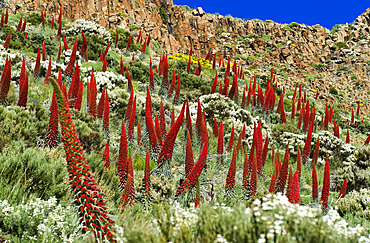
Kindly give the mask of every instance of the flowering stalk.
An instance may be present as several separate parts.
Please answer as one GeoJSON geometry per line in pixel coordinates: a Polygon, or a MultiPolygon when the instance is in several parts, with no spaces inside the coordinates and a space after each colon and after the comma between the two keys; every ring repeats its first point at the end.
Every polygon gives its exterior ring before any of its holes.
{"type": "Polygon", "coordinates": [[[281,192],[282,194],[284,191],[284,190],[287,178],[288,173],[289,157],[289,148],[286,148],[284,159],[283,163],[280,169],[279,176],[277,182],[277,184],[275,188],[275,193],[281,192]]]}
{"type": "Polygon", "coordinates": [[[330,170],[329,161],[327,157],[326,160],[324,173],[324,177],[323,184],[322,193],[320,201],[322,202],[322,208],[325,212],[327,210],[328,204],[328,199],[330,187],[330,170]]]}
{"type": "Polygon", "coordinates": [[[190,133],[188,131],[187,136],[186,154],[185,157],[185,177],[190,173],[194,165],[193,151],[192,148],[190,133]]]}
{"type": "Polygon", "coordinates": [[[313,201],[317,201],[318,199],[318,188],[317,175],[315,165],[313,165],[312,174],[312,191],[313,201]]]}
{"type": "Polygon", "coordinates": [[[108,137],[106,144],[103,155],[102,160],[103,163],[104,161],[104,167],[108,169],[109,169],[110,165],[110,161],[109,146],[109,139],[108,137]]]}
{"type": "Polygon", "coordinates": [[[77,44],[77,38],[75,38],[74,46],[73,47],[71,56],[69,62],[65,71],[65,74],[69,76],[72,75],[74,66],[76,60],[77,44]]]}
{"type": "Polygon", "coordinates": [[[232,157],[228,172],[226,180],[225,191],[227,192],[234,189],[235,185],[235,181],[236,167],[236,160],[237,150],[235,146],[234,145],[232,157]]]}
{"type": "Polygon", "coordinates": [[[339,194],[338,199],[344,198],[346,194],[347,190],[347,182],[346,177],[343,183],[339,194]]]}

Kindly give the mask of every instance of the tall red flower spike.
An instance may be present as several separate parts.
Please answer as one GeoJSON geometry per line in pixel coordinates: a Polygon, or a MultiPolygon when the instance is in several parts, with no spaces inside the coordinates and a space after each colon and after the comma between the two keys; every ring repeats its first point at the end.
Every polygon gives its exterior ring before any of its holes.
{"type": "Polygon", "coordinates": [[[202,109],[199,98],[198,97],[197,113],[196,124],[196,128],[197,136],[200,137],[201,135],[202,118],[202,109]]]}
{"type": "Polygon", "coordinates": [[[305,163],[308,156],[310,152],[311,146],[312,136],[313,128],[313,124],[311,124],[309,128],[309,129],[306,140],[305,145],[303,151],[302,161],[303,165],[305,163]]]}
{"type": "Polygon", "coordinates": [[[103,53],[103,57],[102,55],[103,59],[105,58],[107,53],[108,53],[109,47],[109,42],[108,42],[106,47],[103,53]]]}
{"type": "Polygon", "coordinates": [[[126,110],[124,118],[125,121],[129,121],[131,113],[132,107],[134,96],[134,90],[132,89],[131,88],[129,100],[127,104],[126,110]]]}
{"type": "Polygon", "coordinates": [[[249,185],[249,167],[248,152],[245,153],[245,154],[243,166],[243,177],[242,181],[243,183],[243,187],[246,193],[247,191],[248,193],[249,185]]]}
{"type": "Polygon", "coordinates": [[[235,134],[234,128],[234,124],[231,131],[231,135],[229,140],[228,147],[227,146],[226,151],[230,151],[233,147],[235,134]]]}
{"type": "Polygon", "coordinates": [[[326,111],[324,120],[324,124],[323,126],[324,130],[328,131],[326,130],[328,130],[329,116],[330,116],[329,113],[328,107],[326,103],[326,111]]]}
{"type": "Polygon", "coordinates": [[[250,186],[249,197],[250,197],[254,196],[257,190],[257,159],[254,153],[253,152],[253,156],[251,170],[252,168],[251,173],[250,186]]]}
{"type": "Polygon", "coordinates": [[[18,23],[16,30],[16,32],[19,32],[21,30],[23,18],[22,19],[22,15],[18,23]]]}
{"type": "Polygon", "coordinates": [[[299,181],[299,173],[300,172],[296,171],[293,176],[292,184],[290,193],[288,194],[288,198],[289,202],[294,203],[292,204],[297,204],[299,205],[301,201],[300,198],[299,181]]]}
{"type": "Polygon", "coordinates": [[[130,140],[134,138],[134,130],[136,114],[136,98],[135,98],[133,103],[133,107],[131,111],[131,114],[128,127],[128,139],[130,140]]]}
{"type": "MultiPolygon", "coordinates": [[[[17,106],[26,107],[27,103],[28,89],[28,76],[25,72],[25,70],[24,65],[22,65],[21,73],[20,78],[20,88],[19,97],[18,101],[17,106]]],[[[23,64],[24,64],[24,58],[23,60],[23,64]]]]}
{"type": "Polygon", "coordinates": [[[318,138],[317,140],[314,152],[312,159],[312,163],[316,165],[319,155],[319,151],[320,143],[318,138]]]}
{"type": "MultiPolygon", "coordinates": [[[[123,212],[128,204],[131,203],[131,204],[134,203],[135,199],[135,198],[134,179],[132,175],[128,174],[128,178],[126,183],[124,186],[124,190],[120,199],[119,204],[123,212]]],[[[130,156],[129,160],[131,161],[131,165],[132,163],[132,159],[130,156]]]]}
{"type": "Polygon", "coordinates": [[[357,106],[356,116],[359,117],[360,111],[360,103],[358,103],[357,106]]]}
{"type": "Polygon", "coordinates": [[[150,202],[151,198],[150,189],[151,191],[151,187],[150,170],[150,160],[149,151],[147,151],[146,154],[145,167],[144,172],[143,185],[144,183],[145,197],[147,202],[150,202]]]}
{"type": "Polygon", "coordinates": [[[154,75],[152,66],[150,64],[150,84],[149,82],[150,89],[154,89],[154,75]]]}
{"type": "Polygon", "coordinates": [[[295,99],[293,99],[292,102],[292,106],[291,119],[294,119],[295,117],[295,99]]]}
{"type": "Polygon", "coordinates": [[[90,83],[90,91],[89,110],[89,114],[95,118],[96,114],[96,105],[97,87],[95,78],[92,78],[91,82],[90,83]]]}
{"type": "Polygon", "coordinates": [[[129,50],[130,49],[131,41],[131,35],[130,33],[129,37],[126,50],[129,50]]]}
{"type": "Polygon", "coordinates": [[[98,104],[97,111],[97,117],[102,118],[103,116],[104,109],[105,95],[105,90],[104,87],[98,104]]]}
{"type": "Polygon", "coordinates": [[[154,122],[156,136],[157,138],[158,144],[161,145],[163,144],[163,141],[161,133],[160,125],[158,116],[156,114],[155,119],[155,124],[154,122]]]}
{"type": "Polygon", "coordinates": [[[80,56],[84,56],[87,49],[87,43],[86,38],[83,31],[81,32],[82,36],[83,39],[81,48],[79,54],[80,56]]]}
{"type": "Polygon", "coordinates": [[[164,141],[160,152],[159,155],[157,163],[159,172],[164,172],[168,178],[172,177],[171,172],[167,170],[172,159],[172,155],[177,134],[183,122],[185,108],[185,104],[183,104],[180,114],[175,123],[171,128],[167,135],[166,136],[164,141]],[[170,174],[166,174],[167,172],[170,174]]]}
{"type": "Polygon", "coordinates": [[[354,122],[354,111],[352,107],[352,112],[351,121],[352,125],[354,122]]]}
{"type": "Polygon", "coordinates": [[[203,147],[200,155],[191,171],[181,185],[178,187],[174,197],[175,197],[176,200],[185,190],[186,189],[190,190],[195,187],[196,182],[196,178],[199,177],[204,167],[205,167],[208,153],[208,140],[204,145],[203,147]]]}
{"type": "Polygon", "coordinates": [[[266,161],[268,149],[269,140],[268,136],[266,136],[264,145],[263,149],[261,162],[262,168],[262,170],[264,166],[266,161]]]}
{"type": "Polygon", "coordinates": [[[115,44],[115,48],[117,48],[118,39],[119,37],[118,31],[116,28],[115,44]]]}
{"type": "MultiPolygon", "coordinates": [[[[299,121],[298,119],[297,129],[300,130],[301,128],[302,121],[304,114],[305,110],[303,104],[302,107],[300,110],[299,121]]],[[[299,107],[298,105],[297,107],[299,107]]]]}
{"type": "Polygon", "coordinates": [[[301,173],[301,153],[299,148],[298,147],[297,156],[297,171],[299,171],[299,179],[300,181],[301,173]]]}
{"type": "Polygon", "coordinates": [[[350,138],[348,128],[347,130],[346,139],[346,143],[350,144],[348,143],[350,143],[350,138]]]}
{"type": "Polygon", "coordinates": [[[370,140],[370,133],[369,135],[365,141],[364,144],[365,145],[369,144],[370,140]]]}
{"type": "Polygon", "coordinates": [[[284,159],[283,163],[280,169],[276,187],[275,188],[275,193],[282,192],[280,193],[284,193],[284,190],[288,174],[289,156],[289,148],[286,148],[284,159]]]}
{"type": "Polygon", "coordinates": [[[286,118],[286,116],[283,104],[281,104],[281,112],[280,113],[281,123],[287,123],[286,118]]]}
{"type": "Polygon", "coordinates": [[[126,130],[124,121],[123,123],[122,121],[122,127],[121,132],[120,143],[118,159],[117,166],[117,171],[120,178],[120,187],[122,187],[126,184],[128,172],[128,147],[126,130]]]}
{"type": "Polygon", "coordinates": [[[168,97],[171,97],[176,84],[176,77],[175,70],[173,70],[172,80],[169,88],[167,94],[168,97]]]}
{"type": "Polygon", "coordinates": [[[219,160],[222,164],[223,162],[223,154],[224,144],[224,140],[223,123],[221,119],[220,126],[218,134],[218,143],[217,150],[218,162],[219,160]]]}
{"type": "Polygon", "coordinates": [[[0,23],[0,28],[3,28],[4,22],[4,16],[5,12],[3,12],[2,15],[0,23]]]}
{"type": "MultiPolygon", "coordinates": [[[[186,105],[186,128],[189,133],[190,131],[191,137],[193,133],[192,126],[192,122],[190,114],[189,106],[189,102],[187,102],[186,105]]],[[[173,123],[171,118],[171,122],[173,125],[174,121],[173,123]]]]}
{"type": "Polygon", "coordinates": [[[103,155],[102,160],[103,163],[104,161],[104,167],[108,169],[109,169],[110,165],[110,160],[109,145],[109,139],[108,137],[106,144],[103,155]]]}
{"type": "Polygon", "coordinates": [[[41,58],[40,53],[40,49],[39,47],[36,59],[36,62],[34,72],[34,76],[37,77],[38,75],[39,70],[40,66],[40,60],[41,58]]]}
{"type": "Polygon", "coordinates": [[[160,117],[159,119],[161,135],[162,139],[164,139],[167,133],[165,119],[165,114],[162,100],[161,99],[160,110],[160,117]]]}
{"type": "Polygon", "coordinates": [[[56,147],[57,146],[58,130],[58,106],[55,94],[55,92],[53,92],[52,100],[50,108],[50,113],[49,126],[46,138],[46,142],[49,147],[52,148],[56,147]]]}
{"type": "Polygon", "coordinates": [[[82,103],[83,89],[83,82],[84,81],[80,80],[79,89],[78,91],[76,100],[74,108],[80,111],[82,103]]]}
{"type": "Polygon", "coordinates": [[[7,51],[8,48],[10,43],[11,35],[10,30],[3,46],[7,51]]]}
{"type": "Polygon", "coordinates": [[[307,131],[308,125],[309,125],[310,115],[310,107],[309,102],[307,99],[305,110],[303,125],[303,131],[307,131]]]}
{"type": "Polygon", "coordinates": [[[226,180],[225,191],[233,190],[235,186],[235,182],[236,166],[236,159],[237,151],[235,146],[234,145],[232,157],[228,172],[226,180]]]}
{"type": "Polygon", "coordinates": [[[44,81],[44,84],[47,84],[49,82],[49,78],[51,74],[51,67],[52,67],[51,63],[51,59],[49,59],[48,69],[47,70],[44,81]]]}
{"type": "Polygon", "coordinates": [[[126,77],[128,80],[128,92],[132,92],[131,91],[133,88],[132,81],[128,70],[126,66],[126,77]]]}
{"type": "Polygon", "coordinates": [[[67,42],[65,38],[65,36],[63,33],[63,41],[65,50],[68,50],[69,48],[67,42]]]}
{"type": "Polygon", "coordinates": [[[187,136],[186,154],[185,157],[185,177],[190,173],[194,165],[193,151],[192,148],[190,133],[188,131],[187,136]]]}
{"type": "Polygon", "coordinates": [[[60,62],[61,50],[61,45],[60,43],[59,48],[56,60],[58,62],[60,62]]]}
{"type": "Polygon", "coordinates": [[[107,70],[107,61],[105,57],[104,59],[102,68],[102,72],[106,72],[107,70]]]}
{"type": "Polygon", "coordinates": [[[325,212],[327,210],[328,204],[328,199],[330,187],[330,170],[329,161],[327,157],[326,160],[324,173],[324,177],[323,184],[322,193],[320,201],[322,202],[322,208],[325,212]]]}
{"type": "Polygon", "coordinates": [[[146,111],[145,115],[146,119],[146,127],[149,138],[150,146],[151,153],[157,154],[159,149],[157,144],[157,140],[154,127],[152,116],[152,105],[151,98],[150,94],[149,87],[147,87],[146,106],[146,111]]]}
{"type": "Polygon", "coordinates": [[[347,182],[346,177],[343,183],[339,194],[338,199],[344,198],[347,192],[347,182]]]}
{"type": "Polygon", "coordinates": [[[75,62],[76,60],[77,44],[77,38],[75,38],[74,47],[73,45],[72,53],[70,57],[70,59],[65,71],[65,74],[69,76],[71,76],[73,74],[75,62]]]}
{"type": "Polygon", "coordinates": [[[215,115],[214,117],[213,132],[214,136],[217,137],[218,135],[218,126],[217,121],[215,115]]]}
{"type": "Polygon", "coordinates": [[[106,92],[105,95],[104,109],[103,118],[103,131],[108,134],[109,134],[109,101],[108,92],[106,92]]]}
{"type": "Polygon", "coordinates": [[[257,127],[256,134],[256,152],[257,170],[258,174],[261,174],[262,172],[262,162],[261,164],[262,158],[262,154],[263,150],[262,145],[263,147],[263,141],[261,127],[261,122],[259,122],[257,127]]]}
{"type": "Polygon", "coordinates": [[[11,76],[11,61],[6,58],[6,59],[0,82],[0,102],[4,102],[6,99],[10,88],[11,76]]]}
{"type": "Polygon", "coordinates": [[[276,178],[277,176],[276,171],[276,167],[275,165],[275,170],[272,176],[269,188],[269,192],[272,193],[274,193],[276,184],[276,178]]]}
{"type": "Polygon", "coordinates": [[[217,85],[217,75],[216,73],[214,80],[211,90],[210,94],[211,94],[215,93],[217,85]]]}
{"type": "Polygon", "coordinates": [[[175,104],[177,104],[179,99],[180,93],[181,84],[180,79],[180,74],[178,77],[177,83],[176,90],[173,102],[175,104]]]}
{"type": "Polygon", "coordinates": [[[313,166],[312,175],[312,191],[313,201],[317,201],[318,199],[318,186],[317,175],[315,166],[313,166]]]}
{"type": "Polygon", "coordinates": [[[54,79],[50,79],[54,88],[58,104],[59,115],[61,124],[62,139],[66,155],[66,159],[68,167],[70,182],[74,199],[78,207],[79,217],[80,220],[83,224],[83,232],[92,230],[96,239],[101,239],[114,240],[114,231],[113,226],[114,222],[108,216],[105,204],[100,191],[97,187],[97,184],[93,178],[84,153],[70,114],[68,102],[64,97],[57,83],[54,79]]]}
{"type": "Polygon", "coordinates": [[[42,61],[46,61],[47,56],[45,44],[45,42],[44,40],[42,47],[42,61]]]}

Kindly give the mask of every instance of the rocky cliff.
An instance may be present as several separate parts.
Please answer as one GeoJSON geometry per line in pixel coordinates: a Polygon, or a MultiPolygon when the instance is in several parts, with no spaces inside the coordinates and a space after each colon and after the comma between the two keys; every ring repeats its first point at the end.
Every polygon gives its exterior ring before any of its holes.
{"type": "Polygon", "coordinates": [[[73,0],[48,1],[42,0],[9,0],[8,5],[13,12],[20,11],[26,12],[46,10],[49,15],[57,15],[61,6],[63,10],[63,17],[69,20],[74,20],[84,18],[100,22],[104,26],[114,27],[119,26],[128,30],[133,25],[138,25],[147,36],[150,32],[152,39],[156,41],[165,49],[173,53],[180,53],[187,52],[192,44],[195,54],[205,56],[210,48],[219,58],[236,57],[241,64],[245,64],[251,75],[258,75],[272,67],[277,68],[281,82],[291,84],[296,81],[303,81],[313,90],[318,89],[324,94],[329,94],[330,87],[342,91],[338,99],[331,98],[333,102],[366,100],[370,101],[370,90],[367,86],[370,76],[370,8],[358,17],[353,23],[335,26],[331,31],[319,25],[309,26],[302,24],[281,24],[270,21],[253,20],[245,21],[238,18],[205,13],[202,8],[192,9],[187,7],[174,5],[172,0],[112,0],[108,1],[94,0],[79,1],[73,0]]]}

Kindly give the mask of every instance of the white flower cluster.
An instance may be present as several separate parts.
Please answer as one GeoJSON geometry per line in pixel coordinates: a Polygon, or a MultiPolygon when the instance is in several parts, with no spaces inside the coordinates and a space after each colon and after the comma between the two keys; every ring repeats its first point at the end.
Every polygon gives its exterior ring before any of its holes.
{"type": "Polygon", "coordinates": [[[17,206],[11,206],[7,200],[0,201],[0,224],[8,226],[3,229],[6,233],[7,228],[12,229],[16,224],[21,223],[18,227],[24,227],[21,241],[39,241],[47,239],[51,242],[74,242],[76,239],[81,237],[82,226],[79,222],[76,210],[70,206],[65,207],[58,204],[56,198],[53,197],[48,200],[35,199],[25,204],[22,203],[17,206]]]}
{"type": "Polygon", "coordinates": [[[84,32],[85,36],[88,35],[98,35],[100,39],[101,38],[104,38],[106,41],[111,43],[112,41],[111,35],[109,31],[105,28],[98,24],[84,19],[79,19],[67,25],[67,27],[71,27],[62,32],[67,36],[76,36],[80,35],[82,31],[84,32]]]}
{"type": "Polygon", "coordinates": [[[97,86],[98,90],[103,88],[104,86],[108,91],[112,91],[115,88],[117,84],[121,84],[121,86],[127,83],[128,81],[125,77],[121,75],[117,75],[114,73],[110,71],[105,71],[107,72],[98,72],[94,73],[94,77],[96,78],[97,86]]]}

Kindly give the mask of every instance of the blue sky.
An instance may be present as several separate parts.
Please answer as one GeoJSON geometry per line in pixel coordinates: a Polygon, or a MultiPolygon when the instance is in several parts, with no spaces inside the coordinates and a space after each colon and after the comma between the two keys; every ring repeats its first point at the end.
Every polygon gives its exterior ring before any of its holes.
{"type": "Polygon", "coordinates": [[[277,1],[272,1],[268,0],[260,1],[256,0],[252,1],[247,0],[243,1],[233,0],[214,0],[210,1],[182,0],[173,0],[176,5],[187,5],[192,8],[201,7],[208,13],[218,13],[225,16],[225,15],[230,14],[234,17],[238,17],[246,20],[255,18],[263,20],[269,19],[279,23],[289,23],[294,22],[303,23],[307,25],[312,25],[319,24],[329,29],[330,29],[336,24],[343,24],[353,22],[357,16],[364,12],[366,9],[370,7],[370,0],[357,0],[345,1],[341,0],[301,1],[298,0],[294,1],[289,0],[277,1]]]}

